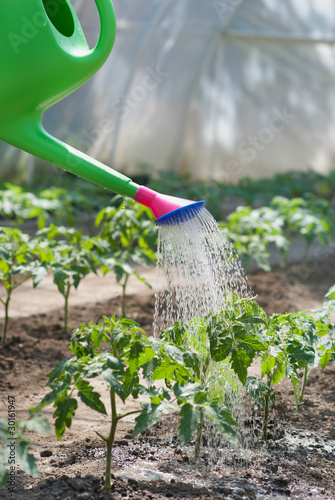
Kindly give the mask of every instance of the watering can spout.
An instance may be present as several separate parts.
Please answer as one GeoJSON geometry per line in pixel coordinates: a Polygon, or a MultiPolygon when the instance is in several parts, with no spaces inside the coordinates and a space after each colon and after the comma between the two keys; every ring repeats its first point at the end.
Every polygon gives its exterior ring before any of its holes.
{"type": "Polygon", "coordinates": [[[25,117],[19,121],[17,120],[7,123],[6,131],[1,131],[1,136],[5,141],[71,173],[119,194],[124,197],[128,197],[145,206],[150,208],[156,220],[156,225],[176,225],[191,219],[201,211],[205,203],[204,201],[196,202],[159,193],[144,186],[139,185],[126,176],[54,137],[45,130],[39,118],[34,115],[25,117]],[[17,130],[21,131],[17,135],[17,130]]]}

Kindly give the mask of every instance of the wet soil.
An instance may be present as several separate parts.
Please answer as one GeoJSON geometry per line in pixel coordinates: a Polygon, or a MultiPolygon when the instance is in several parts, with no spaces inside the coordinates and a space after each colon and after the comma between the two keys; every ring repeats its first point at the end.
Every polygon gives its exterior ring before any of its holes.
{"type": "MultiPolygon", "coordinates": [[[[110,496],[103,493],[105,450],[94,430],[104,433],[108,427],[108,418],[102,417],[86,408],[79,406],[72,426],[59,442],[54,435],[46,436],[30,433],[34,455],[38,460],[39,478],[32,478],[18,469],[14,494],[5,487],[0,493],[0,498],[14,500],[22,498],[55,500],[60,499],[151,499],[155,500],[171,498],[228,499],[335,499],[335,367],[330,363],[323,372],[317,368],[310,376],[304,401],[296,415],[293,392],[289,382],[285,381],[277,386],[277,403],[271,414],[269,441],[265,443],[260,441],[261,416],[258,409],[244,398],[243,403],[240,448],[230,448],[218,437],[205,433],[201,461],[193,463],[193,446],[180,447],[177,437],[178,418],[173,415],[166,416],[155,426],[137,438],[130,437],[135,421],[130,417],[120,422],[113,454],[113,487],[110,496]]],[[[0,418],[5,418],[8,396],[15,396],[17,416],[24,419],[28,409],[38,403],[46,392],[46,375],[56,362],[70,355],[68,348],[70,333],[62,330],[62,311],[10,319],[8,344],[0,349],[0,418]]],[[[325,293],[335,282],[334,256],[329,256],[308,267],[291,266],[284,280],[278,269],[270,273],[258,272],[250,276],[249,281],[260,303],[268,313],[307,309],[321,305],[325,293]]],[[[98,321],[105,315],[118,314],[120,306],[118,296],[111,300],[70,308],[69,325],[74,328],[83,322],[98,321]]],[[[128,296],[128,313],[151,335],[154,306],[154,296],[128,296]]],[[[52,425],[52,408],[47,408],[44,413],[52,425]]]]}

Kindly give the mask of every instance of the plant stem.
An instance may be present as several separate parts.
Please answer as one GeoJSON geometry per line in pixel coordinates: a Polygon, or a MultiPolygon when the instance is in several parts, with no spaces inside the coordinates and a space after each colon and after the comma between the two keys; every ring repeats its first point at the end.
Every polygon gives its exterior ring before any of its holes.
{"type": "Polygon", "coordinates": [[[294,395],[295,399],[296,413],[297,414],[298,414],[299,398],[299,393],[295,385],[293,384],[294,395]]]}
{"type": "Polygon", "coordinates": [[[68,303],[71,286],[70,282],[67,286],[66,291],[64,295],[65,302],[64,309],[64,330],[67,331],[68,325],[68,303]]]}
{"type": "Polygon", "coordinates": [[[312,368],[308,369],[308,366],[305,367],[303,383],[302,388],[299,399],[300,404],[303,400],[304,394],[307,383],[307,381],[312,370],[312,368]]]}
{"type": "Polygon", "coordinates": [[[265,402],[264,413],[262,429],[262,435],[261,439],[265,441],[267,440],[268,421],[270,402],[270,394],[267,394],[263,397],[265,397],[265,402]]]}
{"type": "Polygon", "coordinates": [[[0,302],[4,305],[5,309],[5,317],[4,324],[2,341],[3,345],[6,343],[6,335],[8,326],[9,316],[9,305],[11,298],[12,291],[29,279],[32,278],[30,274],[27,276],[19,282],[13,281],[12,276],[9,276],[9,277],[6,288],[6,292],[7,296],[5,300],[0,299],[0,302]]]}
{"type": "Polygon", "coordinates": [[[125,304],[126,302],[126,288],[129,277],[129,275],[126,275],[124,282],[122,286],[122,291],[121,310],[121,314],[122,318],[125,318],[126,312],[125,304]]]}
{"type": "Polygon", "coordinates": [[[200,454],[202,442],[203,421],[203,414],[202,410],[198,410],[201,414],[201,423],[200,421],[197,425],[197,431],[195,447],[195,458],[197,461],[200,457],[200,454]]]}
{"type": "Polygon", "coordinates": [[[8,324],[9,316],[9,306],[11,295],[11,291],[12,291],[11,287],[7,289],[6,290],[7,294],[7,298],[5,302],[4,301],[5,311],[5,316],[3,332],[3,335],[2,342],[4,346],[6,342],[6,336],[8,324]]]}
{"type": "Polygon", "coordinates": [[[116,406],[115,395],[114,391],[110,388],[109,390],[110,394],[111,408],[111,427],[109,436],[106,440],[107,450],[106,463],[105,486],[105,491],[109,494],[111,487],[111,470],[112,452],[112,448],[114,443],[115,433],[117,425],[119,418],[116,411],[116,406]]]}
{"type": "Polygon", "coordinates": [[[4,346],[6,342],[7,329],[8,325],[9,313],[9,305],[10,299],[12,292],[12,281],[11,277],[9,281],[9,285],[8,289],[6,286],[6,290],[7,296],[5,303],[4,301],[3,303],[5,307],[5,322],[3,327],[3,331],[2,342],[4,346]]]}

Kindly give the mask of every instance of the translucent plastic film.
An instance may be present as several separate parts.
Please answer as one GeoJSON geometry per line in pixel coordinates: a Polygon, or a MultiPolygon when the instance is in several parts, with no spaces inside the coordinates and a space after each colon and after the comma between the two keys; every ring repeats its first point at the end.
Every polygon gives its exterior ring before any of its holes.
{"type": "MultiPolygon", "coordinates": [[[[83,87],[45,113],[44,125],[54,135],[129,176],[139,173],[166,170],[184,173],[189,171],[195,178],[210,179],[232,182],[243,176],[259,177],[291,169],[306,169],[311,167],[324,174],[333,167],[335,153],[333,140],[335,97],[334,89],[335,77],[334,39],[335,35],[335,4],[334,0],[219,0],[113,0],[118,23],[117,39],[111,55],[101,70],[83,87]]],[[[99,30],[99,21],[94,2],[72,1],[91,47],[96,43],[99,30]]],[[[0,144],[2,163],[18,162],[17,154],[9,154],[6,145],[0,144]]]]}

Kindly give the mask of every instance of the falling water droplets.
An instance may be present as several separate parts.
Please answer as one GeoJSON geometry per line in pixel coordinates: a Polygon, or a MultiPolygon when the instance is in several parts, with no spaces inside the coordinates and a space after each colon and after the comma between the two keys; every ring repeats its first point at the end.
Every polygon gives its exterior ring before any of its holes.
{"type": "MultiPolygon", "coordinates": [[[[243,299],[252,296],[240,260],[229,241],[212,216],[204,207],[190,218],[186,213],[181,222],[168,224],[159,226],[157,257],[154,329],[156,337],[163,330],[178,322],[206,316],[209,312],[232,307],[233,293],[243,299]]],[[[239,405],[244,408],[243,402],[245,398],[240,391],[241,386],[237,377],[232,371],[228,361],[224,360],[218,363],[211,360],[206,373],[215,383],[208,381],[210,391],[212,386],[224,396],[224,402],[234,410],[242,429],[245,416],[239,409],[239,405]]],[[[208,425],[208,430],[204,430],[208,445],[209,463],[216,463],[222,451],[223,457],[232,455],[230,444],[221,451],[222,438],[208,425]]],[[[205,358],[208,354],[208,341],[197,329],[196,322],[189,323],[187,332],[189,345],[205,358]]],[[[242,446],[246,445],[249,435],[247,430],[242,446]]]]}
{"type": "Polygon", "coordinates": [[[154,326],[155,334],[179,321],[187,321],[197,317],[202,317],[213,310],[229,307],[232,293],[242,297],[250,295],[247,285],[247,281],[239,259],[230,243],[210,213],[204,207],[194,217],[179,224],[159,226],[159,233],[156,274],[156,292],[154,326]]]}
{"type": "Polygon", "coordinates": [[[123,199],[122,206],[122,210],[125,211],[126,205],[128,199],[129,198],[124,196],[123,199]]]}

